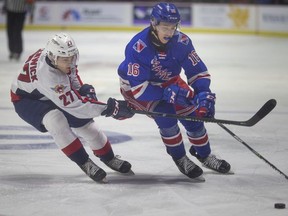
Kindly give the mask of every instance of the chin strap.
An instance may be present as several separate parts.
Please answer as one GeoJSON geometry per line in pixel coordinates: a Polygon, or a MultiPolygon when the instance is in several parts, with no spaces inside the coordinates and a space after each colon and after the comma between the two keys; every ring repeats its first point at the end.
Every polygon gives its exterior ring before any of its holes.
{"type": "Polygon", "coordinates": [[[47,64],[52,67],[56,69],[58,68],[56,67],[48,56],[48,54],[45,58],[47,64]]]}
{"type": "Polygon", "coordinates": [[[166,50],[166,44],[163,44],[160,40],[155,29],[154,30],[152,25],[151,27],[150,34],[151,41],[153,45],[154,45],[157,50],[157,51],[161,52],[165,52],[166,50]]]}

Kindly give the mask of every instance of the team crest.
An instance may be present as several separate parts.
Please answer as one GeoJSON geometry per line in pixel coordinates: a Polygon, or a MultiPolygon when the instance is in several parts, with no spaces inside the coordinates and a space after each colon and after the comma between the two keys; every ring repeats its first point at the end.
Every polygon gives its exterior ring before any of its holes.
{"type": "Polygon", "coordinates": [[[189,40],[188,36],[187,36],[183,34],[179,34],[178,41],[178,42],[182,43],[186,45],[188,45],[189,41],[189,40]]]}
{"type": "Polygon", "coordinates": [[[54,88],[50,88],[57,93],[61,94],[61,93],[65,92],[64,91],[67,87],[68,86],[61,85],[56,85],[54,88]]]}
{"type": "Polygon", "coordinates": [[[73,46],[73,45],[72,41],[67,41],[67,45],[69,48],[73,46]]]}
{"type": "Polygon", "coordinates": [[[143,41],[139,39],[133,46],[133,49],[137,52],[139,53],[147,46],[143,41]]]}

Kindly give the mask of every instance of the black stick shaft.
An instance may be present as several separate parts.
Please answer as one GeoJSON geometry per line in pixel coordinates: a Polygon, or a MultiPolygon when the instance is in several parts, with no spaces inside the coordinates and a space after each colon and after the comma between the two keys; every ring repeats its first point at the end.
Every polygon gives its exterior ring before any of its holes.
{"type": "Polygon", "coordinates": [[[148,115],[156,117],[160,117],[173,118],[191,121],[202,122],[213,123],[228,124],[233,125],[250,127],[256,124],[274,109],[276,105],[276,101],[275,99],[271,99],[265,103],[251,118],[245,121],[226,120],[224,119],[209,118],[192,116],[185,116],[174,114],[167,113],[155,112],[140,110],[133,110],[134,113],[148,115]]]}
{"type": "Polygon", "coordinates": [[[288,180],[288,176],[277,168],[276,166],[271,163],[255,150],[251,147],[239,137],[229,129],[227,127],[220,123],[216,123],[221,127],[233,137],[238,141],[244,145],[246,147],[259,158],[266,162],[269,165],[274,169],[277,171],[282,175],[288,180]]]}

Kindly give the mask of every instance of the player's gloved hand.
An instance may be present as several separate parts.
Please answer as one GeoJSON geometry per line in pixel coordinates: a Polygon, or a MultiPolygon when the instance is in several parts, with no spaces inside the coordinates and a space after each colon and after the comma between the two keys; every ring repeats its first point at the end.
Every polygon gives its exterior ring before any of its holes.
{"type": "Polygon", "coordinates": [[[130,107],[129,107],[127,102],[122,100],[117,100],[113,98],[109,98],[107,102],[107,108],[100,114],[103,116],[109,117],[111,116],[116,119],[121,120],[133,117],[135,113],[134,113],[130,107]]]}
{"type": "Polygon", "coordinates": [[[188,99],[193,97],[193,92],[190,90],[183,88],[182,88],[175,84],[172,84],[164,89],[163,96],[163,98],[161,98],[169,103],[176,104],[178,104],[183,106],[187,106],[191,105],[190,100],[192,99],[188,99]]]}
{"type": "Polygon", "coordinates": [[[196,106],[198,106],[197,110],[194,112],[196,112],[196,116],[200,117],[204,117],[213,118],[215,114],[215,106],[216,96],[214,93],[208,92],[201,92],[194,96],[192,103],[196,106]]]}
{"type": "Polygon", "coordinates": [[[83,84],[79,90],[79,94],[82,96],[85,96],[89,98],[91,98],[97,101],[99,100],[97,99],[95,90],[93,86],[88,84],[84,84],[84,86],[83,84]]]}

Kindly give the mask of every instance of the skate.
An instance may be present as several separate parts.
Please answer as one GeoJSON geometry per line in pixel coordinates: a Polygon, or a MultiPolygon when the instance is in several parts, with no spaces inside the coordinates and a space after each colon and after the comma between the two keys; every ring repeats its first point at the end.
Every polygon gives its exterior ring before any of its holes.
{"type": "Polygon", "coordinates": [[[229,163],[224,160],[220,159],[217,159],[215,155],[211,154],[209,156],[203,159],[199,159],[199,160],[203,165],[205,167],[213,170],[220,173],[227,174],[230,170],[231,167],[229,163]]]}
{"type": "Polygon", "coordinates": [[[193,162],[186,156],[186,155],[181,158],[177,160],[174,160],[174,161],[181,173],[182,173],[191,179],[201,182],[206,180],[202,177],[203,171],[203,170],[193,162]]]}
{"type": "Polygon", "coordinates": [[[202,164],[203,166],[207,168],[223,174],[228,174],[230,170],[231,167],[229,163],[224,160],[220,159],[217,159],[215,155],[211,154],[207,157],[206,158],[202,158],[196,153],[195,149],[191,147],[190,150],[191,155],[195,156],[202,164]]]}
{"type": "Polygon", "coordinates": [[[90,178],[96,182],[102,183],[106,183],[107,182],[106,177],[106,172],[95,164],[89,157],[88,159],[83,165],[79,165],[79,166],[90,178]]]}
{"type": "Polygon", "coordinates": [[[119,172],[123,174],[128,174],[132,175],[134,174],[132,170],[131,169],[131,164],[129,162],[119,159],[120,158],[117,154],[117,156],[113,156],[115,157],[109,161],[103,161],[108,167],[115,171],[119,172]]]}

